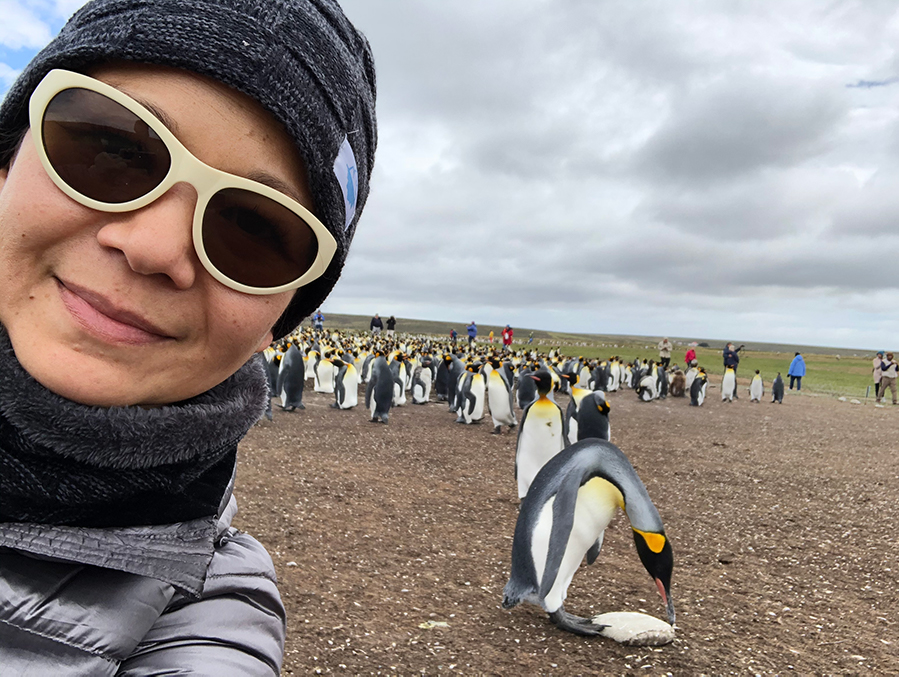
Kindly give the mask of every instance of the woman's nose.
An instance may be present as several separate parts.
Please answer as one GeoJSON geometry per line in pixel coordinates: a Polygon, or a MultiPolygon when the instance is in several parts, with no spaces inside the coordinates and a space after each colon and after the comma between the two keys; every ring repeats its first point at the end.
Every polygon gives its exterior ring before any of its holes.
{"type": "Polygon", "coordinates": [[[196,280],[197,267],[201,265],[195,253],[192,240],[193,221],[197,200],[196,192],[190,184],[180,183],[175,185],[149,205],[135,211],[115,215],[114,220],[101,228],[97,236],[100,245],[121,251],[131,270],[143,275],[162,275],[170,279],[176,288],[182,290],[190,288],[196,280]]]}

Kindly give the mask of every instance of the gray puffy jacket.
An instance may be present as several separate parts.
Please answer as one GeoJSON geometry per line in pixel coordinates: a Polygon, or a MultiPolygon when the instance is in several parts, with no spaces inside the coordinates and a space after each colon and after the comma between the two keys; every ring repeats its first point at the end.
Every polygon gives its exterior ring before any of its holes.
{"type": "Polygon", "coordinates": [[[199,675],[232,676],[277,675],[280,671],[285,635],[285,616],[269,555],[257,540],[229,526],[237,507],[232,497],[215,525],[210,519],[174,525],[116,529],[90,529],[11,524],[0,524],[0,675],[5,676],[199,675]],[[215,529],[214,548],[209,559],[209,529],[215,529]]]}

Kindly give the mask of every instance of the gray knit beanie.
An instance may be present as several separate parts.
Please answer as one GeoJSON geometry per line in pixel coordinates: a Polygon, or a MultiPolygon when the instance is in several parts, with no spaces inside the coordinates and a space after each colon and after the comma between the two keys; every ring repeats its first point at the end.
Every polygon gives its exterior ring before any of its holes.
{"type": "Polygon", "coordinates": [[[11,88],[0,108],[0,167],[7,165],[15,149],[14,142],[28,126],[28,98],[47,71],[58,67],[81,72],[107,60],[124,60],[172,66],[207,75],[252,97],[282,123],[294,141],[306,168],[314,204],[312,210],[333,235],[339,247],[325,275],[297,290],[288,308],[273,328],[276,339],[286,335],[323,302],[339,277],[363,207],[367,198],[377,139],[375,112],[375,75],[371,50],[364,36],[352,26],[335,0],[93,0],[75,13],[57,37],[32,60],[11,88]]]}

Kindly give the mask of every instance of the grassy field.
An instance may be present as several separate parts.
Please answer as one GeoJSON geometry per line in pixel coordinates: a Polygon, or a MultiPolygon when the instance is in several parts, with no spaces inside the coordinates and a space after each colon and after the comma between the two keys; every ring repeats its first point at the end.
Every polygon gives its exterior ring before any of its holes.
{"type": "MultiPolygon", "coordinates": [[[[739,377],[748,380],[758,369],[764,379],[767,392],[774,377],[780,372],[788,386],[787,370],[796,350],[802,353],[807,365],[807,376],[803,378],[803,391],[818,394],[864,398],[868,385],[873,385],[871,362],[875,352],[853,349],[747,342],[740,355],[739,377]]],[[[578,334],[516,328],[514,348],[522,347],[532,331],[536,348],[544,351],[558,347],[564,355],[606,358],[615,354],[628,361],[638,358],[658,359],[657,343],[661,337],[609,336],[592,334],[578,334]]],[[[715,375],[723,374],[722,355],[724,341],[694,337],[669,337],[675,344],[671,362],[682,365],[688,342],[708,343],[708,348],[696,347],[698,363],[715,375]]],[[[466,322],[448,322],[397,318],[397,331],[447,337],[451,328],[455,328],[461,341],[465,335],[466,322]]],[[[370,316],[327,314],[325,327],[359,331],[368,331],[370,316]]],[[[479,325],[479,341],[485,341],[490,331],[494,331],[496,344],[501,344],[500,334],[503,326],[479,325]]]]}

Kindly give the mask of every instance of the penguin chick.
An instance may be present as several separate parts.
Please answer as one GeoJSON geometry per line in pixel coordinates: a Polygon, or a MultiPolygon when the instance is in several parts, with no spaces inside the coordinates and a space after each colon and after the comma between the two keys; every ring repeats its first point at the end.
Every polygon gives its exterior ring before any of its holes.
{"type": "Polygon", "coordinates": [[[604,627],[565,612],[563,605],[571,581],[585,554],[590,565],[598,558],[605,531],[619,506],[624,510],[630,522],[638,555],[644,567],[653,579],[665,605],[669,623],[675,624],[675,612],[670,590],[673,554],[660,517],[643,484],[625,455],[615,446],[604,440],[586,439],[569,446],[549,460],[538,473],[522,503],[513,539],[511,575],[504,589],[503,607],[509,609],[524,601],[540,606],[548,613],[551,621],[561,629],[580,635],[596,635],[604,627]]]}

